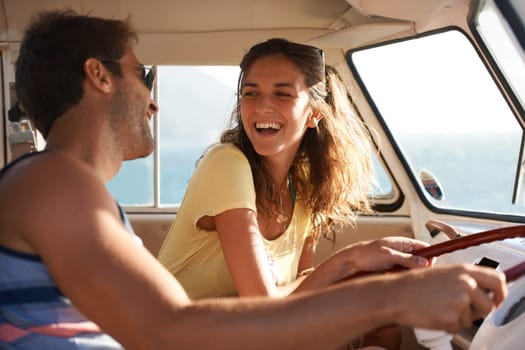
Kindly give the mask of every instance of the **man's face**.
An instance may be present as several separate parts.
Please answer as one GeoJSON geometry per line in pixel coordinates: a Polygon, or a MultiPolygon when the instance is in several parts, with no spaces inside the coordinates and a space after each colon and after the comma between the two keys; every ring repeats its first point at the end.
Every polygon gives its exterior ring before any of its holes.
{"type": "Polygon", "coordinates": [[[144,68],[139,62],[131,49],[119,60],[122,73],[122,77],[116,79],[116,89],[112,98],[110,106],[110,126],[113,130],[114,134],[120,138],[122,147],[125,149],[125,160],[133,159],[149,155],[153,150],[153,139],[149,123],[154,114],[158,112],[158,105],[151,98],[151,93],[144,82],[144,68]]]}

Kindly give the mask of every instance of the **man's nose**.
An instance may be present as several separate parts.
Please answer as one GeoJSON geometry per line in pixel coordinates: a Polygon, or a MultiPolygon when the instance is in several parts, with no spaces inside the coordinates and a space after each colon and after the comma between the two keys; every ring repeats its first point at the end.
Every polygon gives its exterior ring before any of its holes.
{"type": "Polygon", "coordinates": [[[152,114],[157,114],[159,111],[159,106],[157,102],[153,100],[150,100],[149,107],[150,111],[151,109],[152,114]]]}

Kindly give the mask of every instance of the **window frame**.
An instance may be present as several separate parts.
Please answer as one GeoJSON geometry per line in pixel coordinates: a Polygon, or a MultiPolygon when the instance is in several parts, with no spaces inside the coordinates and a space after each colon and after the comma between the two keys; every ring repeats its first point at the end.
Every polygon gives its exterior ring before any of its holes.
{"type": "Polygon", "coordinates": [[[525,109],[521,104],[514,91],[511,87],[493,56],[491,54],[489,49],[476,28],[476,16],[480,11],[483,4],[484,0],[478,0],[475,5],[471,6],[467,21],[468,26],[474,38],[475,47],[486,66],[489,72],[492,75],[495,82],[500,89],[511,109],[514,113],[518,121],[525,129],[525,109]]]}

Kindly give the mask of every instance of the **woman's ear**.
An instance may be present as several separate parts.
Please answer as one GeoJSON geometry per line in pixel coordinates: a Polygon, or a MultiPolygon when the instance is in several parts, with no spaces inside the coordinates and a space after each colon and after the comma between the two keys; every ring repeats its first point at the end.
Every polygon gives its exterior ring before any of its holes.
{"type": "Polygon", "coordinates": [[[316,128],[319,122],[323,117],[323,116],[320,112],[316,110],[312,110],[312,111],[309,117],[308,116],[307,126],[310,128],[316,128]]]}
{"type": "Polygon", "coordinates": [[[107,93],[111,91],[113,81],[113,77],[109,71],[102,63],[100,60],[93,58],[88,58],[84,63],[84,69],[86,76],[86,81],[90,83],[94,88],[102,92],[107,93]]]}

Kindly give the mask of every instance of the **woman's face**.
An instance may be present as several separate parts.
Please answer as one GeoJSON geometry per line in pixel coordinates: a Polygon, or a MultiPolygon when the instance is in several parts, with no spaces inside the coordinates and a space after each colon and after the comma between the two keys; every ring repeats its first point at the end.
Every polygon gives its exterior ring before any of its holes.
{"type": "Polygon", "coordinates": [[[248,137],[257,153],[265,158],[280,159],[291,161],[295,156],[306,130],[310,127],[317,127],[317,115],[310,106],[309,99],[309,91],[305,83],[304,75],[298,67],[284,56],[277,54],[258,59],[245,74],[241,89],[240,109],[242,122],[248,137]]]}

